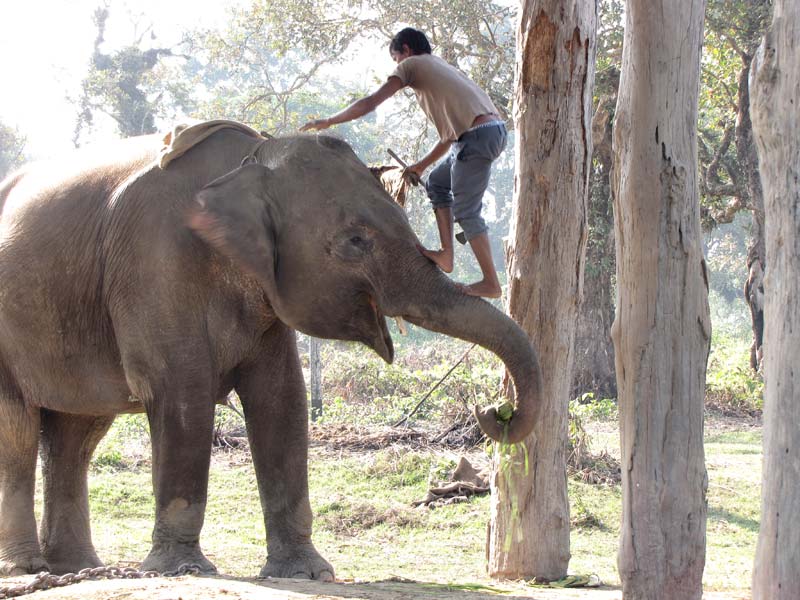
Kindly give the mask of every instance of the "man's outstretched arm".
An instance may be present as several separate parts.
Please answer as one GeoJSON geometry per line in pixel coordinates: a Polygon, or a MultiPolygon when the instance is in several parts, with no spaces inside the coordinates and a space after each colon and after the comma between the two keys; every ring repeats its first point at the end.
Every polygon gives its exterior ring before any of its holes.
{"type": "Polygon", "coordinates": [[[299,130],[303,132],[311,130],[321,130],[326,129],[334,125],[339,124],[357,119],[371,112],[387,99],[405,86],[398,76],[391,76],[380,88],[371,94],[356,101],[338,113],[327,118],[312,120],[303,125],[299,130]]]}

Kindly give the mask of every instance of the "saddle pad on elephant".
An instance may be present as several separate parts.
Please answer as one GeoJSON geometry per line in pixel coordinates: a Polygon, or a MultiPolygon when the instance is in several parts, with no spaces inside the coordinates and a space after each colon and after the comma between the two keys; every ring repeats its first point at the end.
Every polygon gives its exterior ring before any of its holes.
{"type": "Polygon", "coordinates": [[[164,170],[171,161],[181,156],[191,148],[205,139],[220,129],[231,128],[244,132],[258,139],[262,139],[261,135],[255,130],[244,124],[234,121],[221,119],[194,123],[182,123],[177,125],[163,138],[164,146],[160,152],[159,167],[164,170]]]}

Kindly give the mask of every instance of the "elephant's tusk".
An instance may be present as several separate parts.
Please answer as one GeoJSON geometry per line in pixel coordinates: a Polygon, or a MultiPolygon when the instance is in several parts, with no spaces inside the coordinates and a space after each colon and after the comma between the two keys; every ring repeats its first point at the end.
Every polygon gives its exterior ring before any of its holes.
{"type": "Polygon", "coordinates": [[[398,317],[394,317],[401,335],[405,335],[404,336],[408,334],[407,328],[404,320],[402,317],[396,316],[398,317]]]}

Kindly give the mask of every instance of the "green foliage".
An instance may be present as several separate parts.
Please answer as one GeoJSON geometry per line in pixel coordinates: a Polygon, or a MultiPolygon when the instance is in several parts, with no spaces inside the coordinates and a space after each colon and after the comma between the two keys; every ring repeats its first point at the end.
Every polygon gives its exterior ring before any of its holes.
{"type": "Polygon", "coordinates": [[[94,126],[98,112],[111,118],[122,137],[155,133],[158,129],[157,122],[158,117],[169,118],[191,106],[190,90],[185,81],[173,77],[166,59],[176,56],[170,48],[151,47],[145,40],[145,34],[150,33],[151,42],[156,38],[148,28],[130,44],[107,53],[101,50],[110,13],[108,6],[95,10],[94,20],[98,33],[88,71],[81,85],[81,95],[77,102],[79,112],[73,141],[78,146],[84,135],[94,126]]]}
{"type": "Polygon", "coordinates": [[[100,471],[137,470],[150,461],[150,448],[149,429],[146,416],[142,414],[125,414],[117,417],[109,431],[101,441],[94,453],[91,464],[93,470],[100,471]]]}
{"type": "Polygon", "coordinates": [[[26,141],[17,129],[8,126],[0,121],[0,180],[18,167],[22,165],[25,159],[23,154],[26,141]]]}
{"type": "Polygon", "coordinates": [[[704,236],[705,254],[710,290],[718,295],[725,301],[731,312],[745,310],[743,289],[747,276],[747,259],[750,215],[740,214],[729,224],[723,224],[708,232],[704,236]],[[738,309],[732,305],[737,302],[742,304],[738,309]]]}
{"type": "Polygon", "coordinates": [[[750,61],[766,28],[771,12],[771,0],[710,0],[706,5],[705,35],[701,66],[701,84],[699,98],[698,131],[698,156],[700,164],[702,202],[704,207],[704,224],[708,229],[720,222],[728,222],[737,211],[747,207],[750,201],[747,180],[748,158],[738,154],[743,150],[748,151],[751,143],[746,139],[750,135],[748,83],[750,61]],[[747,148],[739,147],[742,142],[747,148]]]}
{"type": "Polygon", "coordinates": [[[598,24],[595,86],[594,93],[596,105],[599,96],[608,95],[616,97],[622,58],[622,53],[624,33],[624,3],[620,0],[600,0],[598,14],[599,20],[598,24]]]}
{"type": "Polygon", "coordinates": [[[714,340],[713,349],[709,358],[706,382],[706,401],[724,409],[739,412],[751,412],[763,409],[763,380],[759,374],[754,373],[749,364],[749,341],[743,341],[739,338],[717,334],[714,340]]]}
{"type": "MultiPolygon", "coordinates": [[[[385,364],[369,349],[362,345],[324,342],[322,348],[322,358],[325,369],[323,375],[323,423],[339,422],[343,421],[356,424],[392,424],[408,413],[452,367],[469,346],[463,343],[449,340],[439,340],[422,346],[399,344],[396,349],[396,358],[392,365],[385,364]]],[[[477,346],[430,396],[412,419],[416,422],[436,423],[474,405],[486,406],[493,403],[500,394],[504,369],[498,358],[477,346]]]]}
{"type": "Polygon", "coordinates": [[[609,421],[616,421],[618,418],[618,407],[616,399],[606,398],[596,399],[594,393],[588,392],[570,401],[569,408],[570,416],[582,420],[609,421]]]}

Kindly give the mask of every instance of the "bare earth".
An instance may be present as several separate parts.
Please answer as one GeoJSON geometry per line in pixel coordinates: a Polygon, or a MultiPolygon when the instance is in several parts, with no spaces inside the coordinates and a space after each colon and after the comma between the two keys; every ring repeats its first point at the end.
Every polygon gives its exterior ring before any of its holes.
{"type": "MultiPolygon", "coordinates": [[[[35,592],[24,597],[33,600],[348,600],[353,599],[376,600],[494,600],[498,598],[556,600],[622,600],[621,590],[612,588],[586,589],[556,589],[534,588],[515,582],[491,584],[497,592],[450,589],[443,585],[415,582],[325,583],[294,580],[231,578],[182,576],[184,577],[128,580],[123,579],[87,581],[65,587],[35,592]]],[[[738,593],[728,592],[708,592],[703,595],[704,600],[747,600],[750,595],[743,591],[738,593]]],[[[0,579],[0,598],[4,587],[32,582],[33,576],[0,579]]]]}

